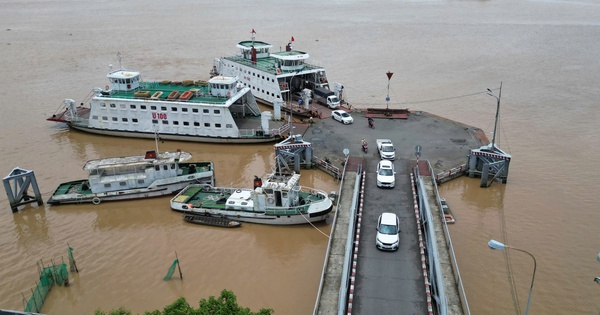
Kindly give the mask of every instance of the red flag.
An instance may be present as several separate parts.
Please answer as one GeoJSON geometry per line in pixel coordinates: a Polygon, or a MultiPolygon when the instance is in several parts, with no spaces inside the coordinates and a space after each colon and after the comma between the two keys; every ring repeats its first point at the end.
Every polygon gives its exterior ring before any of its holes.
{"type": "Polygon", "coordinates": [[[390,80],[393,74],[393,73],[388,71],[386,74],[388,78],[388,80],[390,80]]]}
{"type": "Polygon", "coordinates": [[[292,35],[291,39],[292,43],[294,41],[294,37],[292,35]]]}
{"type": "Polygon", "coordinates": [[[254,29],[253,28],[251,33],[255,34],[256,33],[254,29]]]}

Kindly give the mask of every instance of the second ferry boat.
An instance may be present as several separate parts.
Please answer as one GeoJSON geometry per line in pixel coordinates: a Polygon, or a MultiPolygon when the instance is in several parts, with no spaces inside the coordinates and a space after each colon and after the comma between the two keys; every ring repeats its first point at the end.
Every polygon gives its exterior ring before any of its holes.
{"type": "Polygon", "coordinates": [[[284,137],[290,129],[290,123],[284,119],[274,120],[272,111],[261,112],[249,87],[242,86],[235,77],[223,76],[212,77],[208,82],[200,80],[166,81],[143,81],[139,71],[121,69],[108,72],[109,85],[104,88],[94,88],[89,96],[78,106],[73,99],[66,99],[59,111],[47,120],[63,123],[74,129],[104,135],[141,138],[153,138],[157,135],[163,140],[173,140],[220,143],[258,143],[276,141],[284,137]]]}
{"type": "Polygon", "coordinates": [[[270,52],[272,45],[262,41],[255,40],[255,33],[253,29],[251,40],[242,41],[237,44],[240,54],[215,59],[211,76],[222,75],[236,77],[243,86],[249,88],[256,98],[267,105],[282,104],[284,110],[305,116],[314,116],[320,109],[309,103],[314,99],[316,103],[321,103],[331,108],[336,108],[340,106],[340,101],[343,97],[343,85],[338,83],[331,85],[323,67],[308,63],[309,53],[292,49],[293,36],[286,46],[285,51],[275,52],[270,52]]]}

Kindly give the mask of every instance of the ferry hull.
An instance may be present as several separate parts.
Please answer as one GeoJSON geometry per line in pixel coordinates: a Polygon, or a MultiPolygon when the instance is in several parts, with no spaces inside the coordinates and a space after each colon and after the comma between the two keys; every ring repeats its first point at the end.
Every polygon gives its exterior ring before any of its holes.
{"type": "MultiPolygon", "coordinates": [[[[192,136],[160,133],[160,138],[164,140],[184,141],[191,142],[214,143],[239,144],[268,143],[278,141],[282,139],[279,135],[267,137],[246,137],[242,138],[224,137],[192,136]]],[[[157,134],[151,133],[129,131],[125,131],[105,129],[99,129],[73,123],[68,123],[68,126],[74,129],[85,132],[101,135],[120,137],[154,139],[157,134]]]]}
{"type": "Polygon", "coordinates": [[[316,216],[308,215],[299,215],[301,214],[283,216],[269,215],[262,213],[251,213],[240,211],[226,211],[210,209],[193,209],[183,210],[172,208],[174,210],[186,213],[206,215],[207,214],[214,216],[222,216],[230,220],[259,224],[278,225],[296,225],[319,222],[327,219],[328,217],[329,210],[316,216]]]}

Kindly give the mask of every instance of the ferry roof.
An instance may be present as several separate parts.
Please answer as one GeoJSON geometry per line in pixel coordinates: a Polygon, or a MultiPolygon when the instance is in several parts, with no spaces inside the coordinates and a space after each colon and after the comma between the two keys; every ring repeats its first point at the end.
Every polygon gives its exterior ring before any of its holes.
{"type": "Polygon", "coordinates": [[[238,43],[237,47],[241,49],[248,50],[249,50],[254,46],[255,49],[270,48],[272,48],[272,45],[268,43],[260,41],[242,41],[238,43]]]}
{"type": "MultiPolygon", "coordinates": [[[[256,63],[253,63],[249,60],[244,59],[241,55],[227,57],[223,57],[223,58],[258,70],[267,73],[275,75],[281,75],[277,71],[275,66],[277,61],[282,59],[280,55],[278,58],[273,57],[274,53],[270,53],[271,57],[261,58],[257,59],[256,63]]],[[[314,73],[326,70],[322,67],[310,64],[305,61],[304,63],[304,67],[301,72],[304,73],[314,73]]],[[[287,71],[282,69],[280,73],[284,76],[287,76],[291,74],[295,74],[297,72],[295,70],[291,70],[287,71]]],[[[307,59],[309,54],[306,54],[307,59]]],[[[295,60],[294,58],[289,60],[295,60]]]]}
{"type": "Polygon", "coordinates": [[[304,52],[295,50],[290,50],[292,51],[284,51],[272,53],[270,54],[275,58],[276,58],[284,60],[294,60],[307,59],[309,58],[309,54],[304,52]]]}
{"type": "Polygon", "coordinates": [[[136,71],[126,70],[115,70],[117,71],[110,72],[107,76],[110,78],[125,79],[140,75],[140,72],[136,71]]]}
{"type": "MultiPolygon", "coordinates": [[[[212,96],[208,86],[208,82],[203,80],[186,80],[182,81],[140,81],[140,88],[133,90],[111,90],[108,94],[97,93],[95,98],[100,99],[105,99],[108,101],[115,99],[144,99],[150,106],[154,102],[160,103],[164,105],[166,101],[185,102],[190,105],[199,104],[222,105],[227,106],[247,93],[251,93],[250,89],[246,87],[239,90],[229,98],[216,96],[212,96]],[[180,97],[186,91],[192,92],[192,97],[186,100],[174,99],[168,99],[169,95],[173,92],[177,92],[180,97]],[[140,92],[147,92],[143,96],[140,92]]],[[[237,82],[235,77],[228,79],[224,79],[220,82],[215,82],[211,79],[211,83],[231,84],[237,82]]]]}
{"type": "Polygon", "coordinates": [[[179,162],[185,161],[191,159],[191,154],[187,152],[182,151],[180,152],[163,152],[158,155],[156,159],[146,159],[145,155],[136,156],[118,157],[98,159],[87,161],[83,168],[84,170],[89,171],[95,169],[110,168],[130,166],[141,165],[146,164],[150,165],[163,164],[170,164],[175,163],[175,159],[179,159],[179,162]]]}

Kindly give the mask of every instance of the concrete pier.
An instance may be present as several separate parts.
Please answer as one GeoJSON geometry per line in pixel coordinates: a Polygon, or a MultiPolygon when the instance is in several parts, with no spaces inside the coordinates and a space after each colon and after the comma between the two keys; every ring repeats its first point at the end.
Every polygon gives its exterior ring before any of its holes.
{"type": "Polygon", "coordinates": [[[460,281],[459,269],[453,256],[451,240],[440,209],[437,184],[465,174],[468,150],[487,144],[487,139],[480,129],[422,112],[413,112],[401,119],[387,118],[375,119],[375,129],[369,129],[364,112],[353,112],[354,125],[343,125],[325,115],[304,133],[304,139],[311,142],[316,154],[329,159],[334,164],[343,165],[345,158],[342,151],[349,148],[350,156],[344,177],[332,233],[325,260],[321,285],[315,306],[314,314],[382,314],[402,307],[408,314],[468,314],[468,306],[460,281]],[[387,253],[376,250],[374,236],[377,217],[382,212],[394,212],[401,218],[400,253],[387,253]],[[375,184],[375,168],[380,159],[375,144],[377,138],[391,139],[396,149],[396,187],[391,190],[378,189],[375,184]],[[411,176],[414,172],[416,146],[420,146],[420,172],[414,175],[416,183],[411,187],[411,176]],[[381,281],[391,276],[393,280],[382,287],[373,286],[370,281],[381,281]],[[364,138],[369,142],[369,150],[366,154],[360,151],[360,141],[364,138]],[[364,175],[364,189],[356,189],[357,181],[364,175]],[[425,225],[413,223],[428,215],[429,222],[425,225]],[[435,238],[435,243],[423,244],[428,238],[435,238]],[[361,164],[359,169],[353,164],[361,164]]]}

